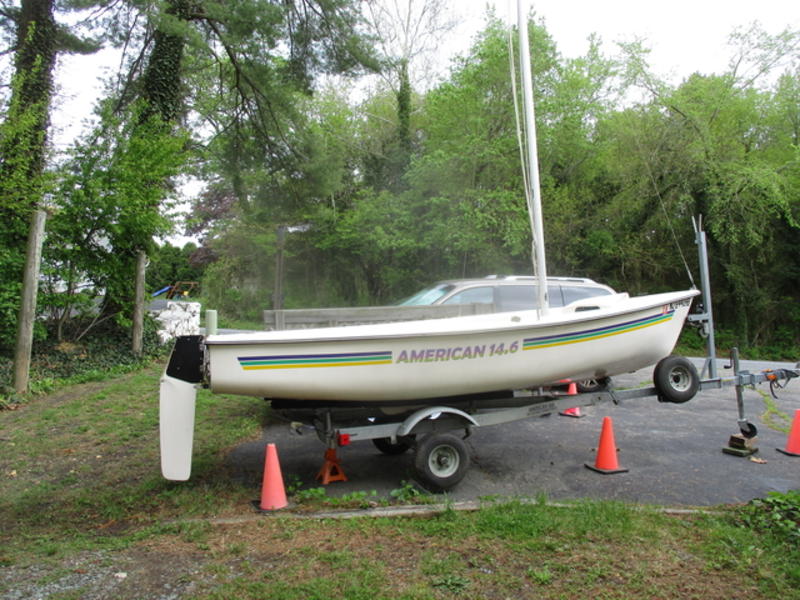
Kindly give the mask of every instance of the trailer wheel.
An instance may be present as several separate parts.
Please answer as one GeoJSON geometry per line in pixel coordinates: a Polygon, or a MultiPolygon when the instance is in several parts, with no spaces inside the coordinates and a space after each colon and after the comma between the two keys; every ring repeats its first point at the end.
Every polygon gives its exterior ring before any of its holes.
{"type": "Polygon", "coordinates": [[[668,356],[659,361],[654,370],[654,384],[658,393],[659,400],[663,402],[678,403],[683,403],[693,398],[699,389],[700,380],[696,368],[688,359],[677,356],[668,356]]]}
{"type": "Polygon", "coordinates": [[[751,439],[756,437],[758,431],[755,425],[749,422],[745,421],[744,423],[740,423],[739,427],[742,434],[746,439],[751,439]]]}
{"type": "Polygon", "coordinates": [[[577,392],[581,393],[592,393],[603,390],[608,387],[611,381],[610,377],[603,377],[597,378],[576,381],[577,392]]]}
{"type": "Polygon", "coordinates": [[[397,438],[396,443],[392,443],[390,438],[374,438],[372,441],[375,447],[381,452],[387,455],[401,455],[413,446],[415,436],[411,435],[403,438],[397,438]]]}
{"type": "Polygon", "coordinates": [[[417,446],[414,463],[416,473],[421,483],[430,490],[436,492],[443,492],[453,487],[463,479],[469,466],[469,452],[464,441],[450,434],[429,434],[417,446]]]}

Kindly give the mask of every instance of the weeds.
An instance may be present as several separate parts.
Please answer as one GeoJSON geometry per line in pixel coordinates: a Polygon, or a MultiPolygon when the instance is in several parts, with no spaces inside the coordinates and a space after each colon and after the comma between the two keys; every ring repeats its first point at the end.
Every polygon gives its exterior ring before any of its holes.
{"type": "Polygon", "coordinates": [[[430,495],[419,490],[413,483],[403,480],[400,488],[395,489],[390,492],[390,496],[400,503],[407,504],[411,503],[422,504],[432,503],[433,499],[430,495]]]}
{"type": "Polygon", "coordinates": [[[755,499],[739,510],[739,519],[744,526],[774,535],[778,539],[796,547],[800,546],[800,490],[791,490],[786,493],[770,492],[766,498],[755,499]]]}

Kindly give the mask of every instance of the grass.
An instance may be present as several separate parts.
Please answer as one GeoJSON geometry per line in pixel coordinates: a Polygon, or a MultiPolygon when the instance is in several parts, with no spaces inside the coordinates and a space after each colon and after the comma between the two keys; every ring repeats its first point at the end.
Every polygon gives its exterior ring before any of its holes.
{"type": "MultiPolygon", "coordinates": [[[[741,360],[758,360],[784,362],[796,362],[798,358],[795,340],[790,340],[785,343],[766,346],[751,346],[744,344],[737,337],[733,331],[717,328],[715,336],[716,358],[729,358],[733,347],[738,347],[741,360]]],[[[707,351],[705,338],[700,337],[695,328],[686,326],[683,329],[673,353],[681,356],[704,357],[707,351]]]]}
{"type": "MultiPolygon", "coordinates": [[[[249,508],[253,493],[227,474],[224,455],[234,444],[259,436],[262,424],[270,418],[268,407],[258,400],[199,393],[192,480],[175,484],[162,479],[158,470],[157,387],[162,364],[113,378],[64,387],[0,416],[0,597],[48,597],[47,586],[61,585],[51,598],[83,597],[158,598],[168,585],[174,597],[205,599],[230,598],[345,598],[349,599],[536,598],[800,598],[800,553],[796,539],[797,496],[763,504],[780,508],[782,529],[769,526],[776,517],[762,508],[722,508],[714,515],[676,516],[615,502],[581,501],[565,508],[546,505],[543,498],[533,502],[486,499],[481,509],[470,513],[448,509],[433,517],[337,520],[293,517],[285,513],[259,518],[249,508]],[[130,572],[123,581],[108,574],[130,572]]],[[[366,491],[333,500],[323,492],[286,487],[304,507],[362,506],[395,501],[428,501],[406,482],[387,500],[366,491]]]]}

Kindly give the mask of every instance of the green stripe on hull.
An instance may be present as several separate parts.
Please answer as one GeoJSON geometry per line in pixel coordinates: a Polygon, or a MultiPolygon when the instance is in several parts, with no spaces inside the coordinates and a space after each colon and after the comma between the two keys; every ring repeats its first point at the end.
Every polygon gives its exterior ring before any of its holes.
{"type": "Polygon", "coordinates": [[[652,317],[608,327],[557,336],[549,336],[542,338],[533,338],[524,340],[523,350],[532,350],[560,346],[601,339],[639,330],[669,321],[674,314],[671,310],[669,313],[656,315],[652,317]]]}

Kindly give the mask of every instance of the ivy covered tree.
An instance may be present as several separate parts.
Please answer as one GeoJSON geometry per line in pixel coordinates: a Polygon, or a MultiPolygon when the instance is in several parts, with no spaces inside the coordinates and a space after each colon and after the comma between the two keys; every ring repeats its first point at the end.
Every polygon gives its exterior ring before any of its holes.
{"type": "Polygon", "coordinates": [[[14,386],[17,392],[27,391],[35,325],[36,308],[45,217],[43,201],[47,187],[45,179],[45,159],[52,87],[52,73],[57,52],[68,50],[86,51],[88,45],[57,24],[54,17],[54,2],[50,0],[22,0],[21,5],[2,5],[1,11],[4,27],[11,21],[15,27],[14,66],[8,110],[0,132],[0,195],[4,201],[0,209],[0,244],[6,248],[0,256],[0,277],[4,278],[0,286],[0,350],[10,343],[9,322],[16,312],[14,367],[14,386]],[[21,224],[29,219],[31,224],[27,230],[21,224]]]}

